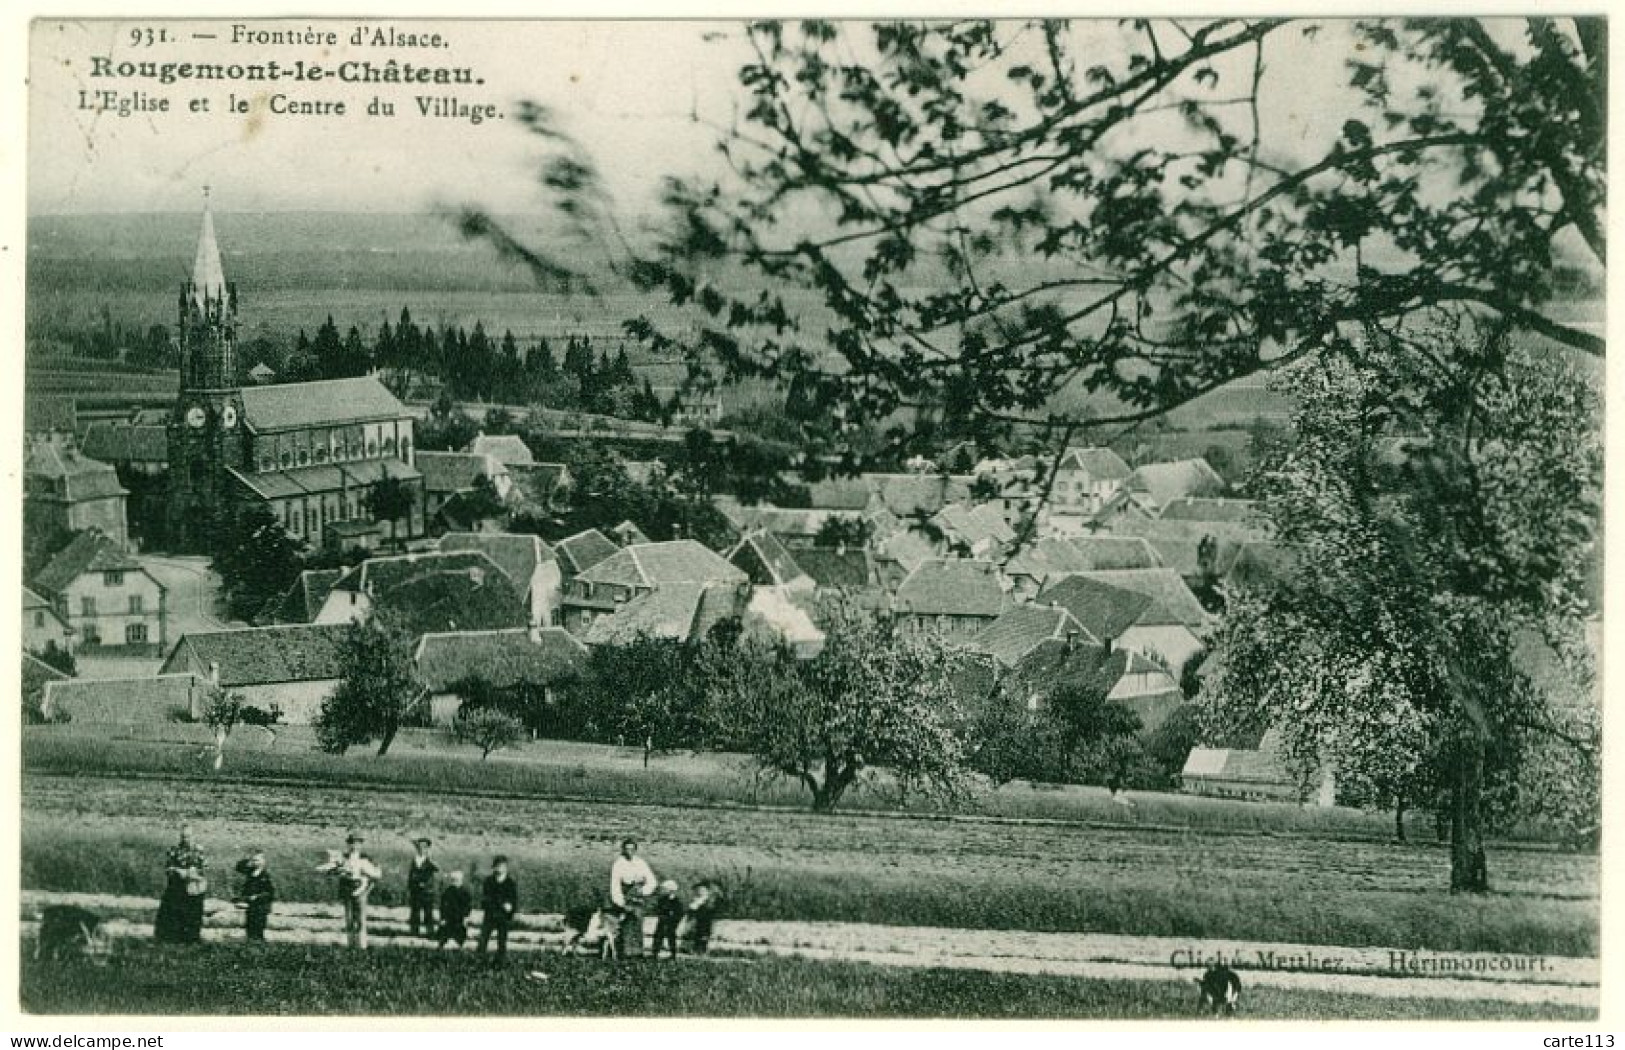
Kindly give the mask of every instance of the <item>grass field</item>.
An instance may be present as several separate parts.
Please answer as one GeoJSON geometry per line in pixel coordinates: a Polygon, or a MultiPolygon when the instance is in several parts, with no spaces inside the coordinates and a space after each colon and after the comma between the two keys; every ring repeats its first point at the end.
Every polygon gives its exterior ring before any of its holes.
{"type": "MultiPolygon", "coordinates": [[[[526,979],[529,962],[496,967],[469,955],[434,955],[403,949],[377,949],[360,956],[329,948],[231,944],[178,948],[139,944],[120,951],[105,969],[80,962],[23,961],[20,1002],[31,1013],[215,1014],[252,1015],[317,1014],[652,1016],[1067,1019],[1195,1018],[1195,991],[1190,983],[1019,976],[948,970],[892,970],[873,966],[784,959],[724,959],[606,965],[590,959],[549,957],[547,982],[526,979]]],[[[1377,1020],[1583,1020],[1595,1015],[1586,1010],[1470,1002],[1393,999],[1261,987],[1248,990],[1245,1016],[1250,1019],[1337,1018],[1377,1020]]]]}
{"type": "Polygon", "coordinates": [[[988,929],[1085,931],[1587,956],[1597,951],[1596,858],[1522,849],[1498,849],[1491,857],[1495,896],[1453,899],[1445,890],[1448,858],[1438,846],[1340,839],[981,820],[959,821],[852,813],[825,817],[804,812],[460,794],[417,787],[344,787],[335,780],[288,782],[41,775],[30,764],[23,778],[22,883],[27,888],[156,896],[162,857],[178,823],[189,821],[218,869],[253,845],[266,847],[284,899],[325,900],[331,892],[310,869],[324,850],[338,846],[349,827],[367,832],[375,859],[398,874],[409,853],[407,835],[433,835],[443,866],[484,864],[497,851],[514,857],[526,910],[553,912],[601,897],[606,869],[621,836],[638,836],[657,871],[686,881],[720,875],[737,887],[731,914],[744,918],[824,920],[988,929]]]}
{"type": "MultiPolygon", "coordinates": [[[[482,762],[473,749],[455,743],[446,731],[403,730],[387,757],[377,760],[367,748],[337,757],[315,751],[308,727],[283,728],[273,745],[257,731],[242,730],[233,737],[224,773],[228,779],[293,780],[349,786],[421,787],[426,790],[724,806],[741,805],[805,808],[808,800],[802,788],[781,780],[761,780],[745,755],[703,752],[656,755],[645,768],[641,750],[561,741],[533,741],[482,762]]],[[[1248,802],[1175,793],[1136,792],[1132,808],[1120,805],[1101,787],[1015,783],[983,793],[965,814],[985,818],[1082,822],[1121,827],[1157,827],[1243,834],[1292,835],[1389,840],[1393,834],[1392,816],[1337,807],[1308,807],[1276,802],[1248,802]]],[[[23,765],[31,771],[76,774],[213,776],[198,751],[210,738],[205,727],[177,723],[132,728],[124,738],[106,738],[104,727],[38,726],[23,730],[23,765]]],[[[859,790],[842,802],[843,809],[856,812],[907,812],[920,816],[945,816],[920,798],[900,807],[894,796],[859,790]]],[[[1412,820],[1414,835],[1432,837],[1427,820],[1412,820]]]]}

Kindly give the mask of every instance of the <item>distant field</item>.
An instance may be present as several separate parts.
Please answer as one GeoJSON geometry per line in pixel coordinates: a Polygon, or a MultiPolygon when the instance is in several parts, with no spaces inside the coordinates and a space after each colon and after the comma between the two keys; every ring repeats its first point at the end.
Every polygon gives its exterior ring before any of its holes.
{"type": "MultiPolygon", "coordinates": [[[[597,898],[616,843],[627,834],[639,837],[655,869],[685,881],[715,875],[740,888],[732,913],[741,918],[849,921],[979,929],[1066,930],[1588,956],[1597,945],[1597,858],[1508,847],[1491,848],[1492,898],[1462,899],[1446,892],[1447,852],[1431,843],[1149,829],[1126,825],[959,820],[853,812],[824,817],[802,810],[703,808],[676,804],[674,769],[656,770],[635,801],[636,768],[623,768],[618,778],[583,764],[577,792],[600,800],[461,792],[488,786],[491,773],[475,760],[419,766],[439,772],[439,791],[426,783],[366,787],[357,782],[398,760],[346,759],[353,787],[337,779],[170,779],[140,775],[49,775],[33,739],[25,741],[22,831],[22,885],[34,889],[152,895],[159,889],[161,856],[179,822],[190,821],[216,866],[256,844],[267,850],[285,898],[319,900],[329,893],[310,867],[351,828],[363,829],[378,862],[398,872],[409,854],[408,835],[431,833],[444,865],[484,865],[495,851],[514,857],[527,908],[552,911],[597,898]]],[[[196,764],[196,748],[169,749],[196,764]]]]}
{"type": "MultiPolygon", "coordinates": [[[[384,948],[360,956],[340,949],[268,945],[251,948],[237,943],[175,949],[143,944],[119,953],[106,969],[78,962],[22,962],[20,996],[23,1009],[35,1014],[108,1013],[155,1015],[389,1014],[407,1016],[515,1016],[767,1018],[1132,1019],[1194,1018],[1194,988],[1189,982],[1102,980],[944,970],[900,970],[862,964],[779,959],[718,959],[608,966],[582,958],[548,958],[545,983],[526,979],[529,962],[495,968],[471,955],[384,948]]],[[[1416,999],[1380,999],[1344,994],[1260,987],[1248,990],[1245,1015],[1248,1019],[1477,1020],[1587,1020],[1594,1010],[1416,999]]]]}

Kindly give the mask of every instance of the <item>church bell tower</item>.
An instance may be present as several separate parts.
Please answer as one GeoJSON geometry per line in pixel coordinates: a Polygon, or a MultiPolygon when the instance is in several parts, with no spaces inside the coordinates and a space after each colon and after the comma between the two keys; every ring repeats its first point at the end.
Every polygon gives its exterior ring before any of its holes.
{"type": "Polygon", "coordinates": [[[226,468],[241,469],[247,457],[243,407],[236,371],[238,326],[236,286],[226,281],[205,187],[205,206],[191,280],[181,287],[179,297],[180,392],[167,421],[169,474],[168,538],[172,547],[189,552],[205,552],[213,529],[231,509],[234,487],[226,468]]]}

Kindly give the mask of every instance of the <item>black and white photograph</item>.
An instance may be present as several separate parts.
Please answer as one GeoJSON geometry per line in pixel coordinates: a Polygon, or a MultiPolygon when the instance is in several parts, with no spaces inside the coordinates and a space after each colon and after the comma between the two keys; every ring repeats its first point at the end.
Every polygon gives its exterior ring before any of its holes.
{"type": "Polygon", "coordinates": [[[24,170],[10,471],[20,616],[15,898],[16,1020],[165,1018],[264,1028],[275,1015],[376,1020],[1082,1022],[1425,1022],[1597,1030],[1603,993],[1603,616],[1608,18],[1590,15],[1194,17],[1058,9],[1047,17],[609,19],[342,16],[35,18],[26,35],[26,127],[6,156],[24,170]]]}

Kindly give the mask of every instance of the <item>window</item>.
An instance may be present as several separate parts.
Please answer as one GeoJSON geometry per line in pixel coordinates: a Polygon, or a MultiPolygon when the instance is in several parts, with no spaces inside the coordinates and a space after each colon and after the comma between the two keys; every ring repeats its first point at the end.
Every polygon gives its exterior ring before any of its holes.
{"type": "Polygon", "coordinates": [[[127,625],[125,629],[125,640],[127,644],[145,644],[148,640],[147,624],[142,623],[127,625]]]}
{"type": "Polygon", "coordinates": [[[316,449],[315,456],[316,463],[326,463],[330,452],[326,446],[320,446],[316,449]]]}
{"type": "Polygon", "coordinates": [[[297,451],[296,460],[299,466],[304,466],[309,464],[309,449],[301,447],[297,451]]]}
{"type": "Polygon", "coordinates": [[[95,598],[92,596],[81,596],[81,614],[86,617],[94,617],[97,615],[95,598]]]}
{"type": "Polygon", "coordinates": [[[129,596],[129,613],[139,615],[144,613],[144,605],[143,596],[139,594],[133,594],[129,596]]]}
{"type": "Polygon", "coordinates": [[[280,455],[281,466],[285,469],[290,468],[293,464],[293,459],[291,451],[286,448],[282,448],[280,455]]]}
{"type": "Polygon", "coordinates": [[[260,459],[259,464],[260,472],[267,473],[275,470],[276,465],[274,459],[268,455],[260,459]]]}
{"type": "Polygon", "coordinates": [[[103,578],[104,586],[111,587],[121,586],[123,582],[123,571],[107,571],[103,573],[103,578]]]}
{"type": "Polygon", "coordinates": [[[35,611],[34,616],[34,626],[37,628],[44,628],[44,613],[41,611],[35,611]]]}
{"type": "Polygon", "coordinates": [[[375,439],[369,439],[366,444],[366,454],[369,458],[373,458],[377,456],[377,444],[375,439]]]}
{"type": "Polygon", "coordinates": [[[391,437],[386,437],[383,441],[382,446],[382,450],[385,456],[391,456],[394,452],[395,440],[391,437]]]}

